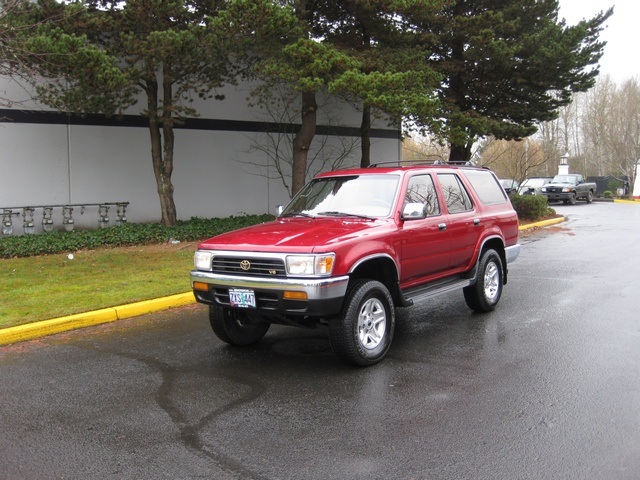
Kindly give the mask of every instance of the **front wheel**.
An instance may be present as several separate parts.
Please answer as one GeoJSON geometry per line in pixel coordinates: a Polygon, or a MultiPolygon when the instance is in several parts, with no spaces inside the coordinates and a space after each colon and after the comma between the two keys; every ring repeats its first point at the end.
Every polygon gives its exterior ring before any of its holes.
{"type": "Polygon", "coordinates": [[[329,323],[329,332],[330,342],[335,354],[342,359],[357,366],[368,366],[376,363],[383,359],[390,347],[395,327],[395,312],[392,298],[386,286],[380,282],[372,280],[355,280],[348,290],[345,300],[341,317],[332,319],[329,323]]]}
{"type": "Polygon", "coordinates": [[[575,205],[577,200],[577,196],[576,193],[572,193],[570,197],[569,198],[569,204],[571,205],[575,205]]]}
{"type": "Polygon", "coordinates": [[[249,345],[257,342],[266,334],[270,327],[270,323],[263,321],[256,315],[252,315],[248,312],[211,305],[209,307],[209,318],[212,329],[218,338],[224,342],[232,345],[243,346],[249,345]]]}
{"type": "Polygon", "coordinates": [[[498,253],[494,249],[489,249],[483,253],[478,264],[478,277],[475,283],[463,289],[464,297],[467,304],[472,310],[480,313],[493,311],[501,296],[503,281],[503,268],[502,261],[498,253]]]}
{"type": "Polygon", "coordinates": [[[592,203],[593,199],[593,193],[592,191],[588,191],[586,199],[587,204],[588,203],[592,203]]]}

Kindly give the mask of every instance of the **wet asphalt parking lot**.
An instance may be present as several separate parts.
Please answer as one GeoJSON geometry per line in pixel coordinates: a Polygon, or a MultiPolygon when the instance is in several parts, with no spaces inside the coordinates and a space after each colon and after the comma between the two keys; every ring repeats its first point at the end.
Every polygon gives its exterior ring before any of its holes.
{"type": "Polygon", "coordinates": [[[522,235],[522,256],[513,264],[497,311],[482,316],[468,310],[460,292],[399,311],[396,335],[389,356],[381,364],[361,370],[341,363],[332,354],[325,332],[273,326],[262,342],[250,348],[230,348],[215,338],[208,325],[206,307],[195,305],[0,348],[0,478],[11,479],[336,479],[640,479],[640,205],[581,202],[574,206],[553,205],[569,219],[565,223],[522,235]]]}

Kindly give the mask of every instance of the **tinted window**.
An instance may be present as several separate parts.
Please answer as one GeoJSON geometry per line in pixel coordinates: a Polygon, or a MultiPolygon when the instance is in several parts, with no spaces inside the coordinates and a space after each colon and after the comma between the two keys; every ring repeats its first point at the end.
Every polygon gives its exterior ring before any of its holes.
{"type": "Polygon", "coordinates": [[[483,204],[488,205],[506,203],[506,195],[504,190],[491,172],[484,170],[465,170],[464,174],[471,184],[474,190],[483,204]]]}
{"type": "Polygon", "coordinates": [[[469,196],[457,175],[453,174],[439,174],[438,178],[440,182],[449,213],[458,213],[472,210],[473,207],[469,196]]]}
{"type": "Polygon", "coordinates": [[[418,175],[410,178],[405,197],[405,204],[410,203],[416,203],[425,204],[427,216],[440,215],[440,209],[433,180],[430,175],[418,175]]]}

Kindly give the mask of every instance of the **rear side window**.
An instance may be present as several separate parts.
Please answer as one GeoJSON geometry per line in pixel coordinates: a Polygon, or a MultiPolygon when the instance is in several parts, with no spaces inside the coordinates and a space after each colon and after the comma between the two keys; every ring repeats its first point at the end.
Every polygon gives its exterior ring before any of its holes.
{"type": "Polygon", "coordinates": [[[490,171],[484,170],[464,170],[464,174],[469,181],[472,187],[478,196],[481,202],[486,205],[502,204],[506,203],[506,193],[498,181],[490,171]]]}
{"type": "Polygon", "coordinates": [[[427,216],[440,215],[440,209],[434,184],[430,175],[417,175],[410,178],[405,198],[405,204],[410,203],[418,203],[426,205],[426,212],[427,216]]]}
{"type": "Polygon", "coordinates": [[[468,194],[457,175],[453,174],[439,174],[438,176],[442,189],[447,207],[449,213],[459,213],[472,210],[473,206],[468,194]]]}

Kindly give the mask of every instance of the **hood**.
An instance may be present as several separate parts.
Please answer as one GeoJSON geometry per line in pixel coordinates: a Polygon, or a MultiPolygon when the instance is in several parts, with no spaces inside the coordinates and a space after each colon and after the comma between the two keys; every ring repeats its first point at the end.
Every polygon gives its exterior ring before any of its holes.
{"type": "Polygon", "coordinates": [[[304,218],[296,217],[281,219],[225,233],[211,238],[201,243],[197,248],[208,249],[249,251],[256,250],[274,252],[300,252],[331,251],[333,244],[363,237],[364,232],[388,223],[388,220],[372,220],[344,217],[336,218],[324,217],[304,218]]]}

